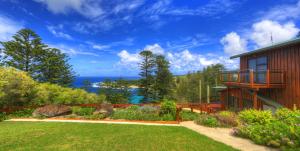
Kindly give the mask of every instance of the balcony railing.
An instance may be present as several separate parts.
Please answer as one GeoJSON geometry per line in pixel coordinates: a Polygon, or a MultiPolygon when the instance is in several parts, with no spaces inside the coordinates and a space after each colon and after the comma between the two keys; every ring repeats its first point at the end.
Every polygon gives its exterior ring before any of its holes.
{"type": "Polygon", "coordinates": [[[281,87],[285,85],[285,72],[278,70],[261,70],[257,71],[248,69],[249,70],[229,71],[223,71],[221,75],[221,81],[222,81],[227,85],[243,86],[247,87],[256,88],[273,88],[281,87]]]}

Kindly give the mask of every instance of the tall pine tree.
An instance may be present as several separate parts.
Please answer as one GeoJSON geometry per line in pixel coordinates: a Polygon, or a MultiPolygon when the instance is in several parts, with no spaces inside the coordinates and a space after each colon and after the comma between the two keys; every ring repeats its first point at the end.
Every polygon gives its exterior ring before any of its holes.
{"type": "Polygon", "coordinates": [[[169,69],[169,63],[164,56],[160,55],[159,55],[155,57],[156,70],[155,71],[155,84],[154,88],[156,93],[156,98],[160,100],[164,98],[166,98],[170,97],[172,89],[173,76],[169,69]]]}
{"type": "Polygon", "coordinates": [[[140,69],[141,71],[139,75],[141,76],[140,83],[140,87],[141,85],[142,89],[140,89],[140,95],[144,96],[144,97],[143,101],[145,102],[149,101],[153,99],[154,91],[153,87],[154,85],[154,78],[153,74],[155,65],[155,61],[154,56],[152,52],[147,50],[145,50],[139,53],[142,58],[142,62],[140,64],[140,69]]]}
{"type": "Polygon", "coordinates": [[[60,51],[59,49],[53,48],[49,48],[44,51],[43,55],[39,56],[40,61],[39,72],[40,72],[38,80],[42,82],[48,82],[61,85],[62,86],[69,86],[71,85],[74,78],[74,74],[73,71],[72,66],[68,64],[68,56],[60,51]]]}
{"type": "Polygon", "coordinates": [[[43,82],[48,82],[58,84],[64,86],[70,86],[74,78],[74,74],[72,70],[72,66],[68,64],[68,59],[67,55],[63,54],[59,49],[52,48],[48,48],[48,46],[42,43],[42,39],[33,31],[29,29],[22,29],[13,36],[11,41],[4,42],[0,42],[3,47],[1,51],[4,55],[0,62],[7,66],[10,66],[27,72],[36,80],[43,82]]]}
{"type": "Polygon", "coordinates": [[[29,29],[23,29],[19,31],[13,36],[13,40],[5,42],[1,42],[2,46],[3,44],[3,49],[5,64],[13,67],[27,72],[33,77],[35,77],[38,73],[37,74],[38,69],[39,61],[37,56],[41,55],[43,53],[43,49],[45,46],[42,42],[40,37],[33,31],[29,29]]]}

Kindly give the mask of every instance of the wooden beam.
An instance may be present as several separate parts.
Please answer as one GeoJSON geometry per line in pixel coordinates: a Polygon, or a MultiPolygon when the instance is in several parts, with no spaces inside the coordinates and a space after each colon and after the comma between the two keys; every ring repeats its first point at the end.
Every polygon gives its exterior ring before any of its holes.
{"type": "Polygon", "coordinates": [[[257,91],[254,91],[253,94],[253,105],[254,109],[259,109],[258,101],[257,96],[257,91]]]}

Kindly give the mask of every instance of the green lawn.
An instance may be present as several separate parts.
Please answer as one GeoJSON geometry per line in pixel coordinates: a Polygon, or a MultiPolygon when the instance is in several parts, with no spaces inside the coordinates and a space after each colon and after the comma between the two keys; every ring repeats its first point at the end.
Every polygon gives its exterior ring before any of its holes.
{"type": "Polygon", "coordinates": [[[143,151],[151,150],[156,151],[160,150],[164,151],[171,150],[186,151],[190,150],[201,151],[223,151],[236,150],[230,147],[212,140],[208,138],[183,127],[150,126],[134,125],[95,124],[81,123],[56,123],[34,122],[2,122],[0,125],[0,150],[49,150],[94,150],[113,151],[117,150],[124,151],[128,150],[132,151],[136,150],[143,151]]]}

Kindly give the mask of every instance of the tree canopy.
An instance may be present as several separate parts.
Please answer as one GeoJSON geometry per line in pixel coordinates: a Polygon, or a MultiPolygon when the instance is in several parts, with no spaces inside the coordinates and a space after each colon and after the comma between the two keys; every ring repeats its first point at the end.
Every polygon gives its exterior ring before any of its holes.
{"type": "Polygon", "coordinates": [[[17,32],[12,38],[12,40],[4,42],[0,42],[3,47],[0,53],[2,57],[0,64],[12,67],[26,72],[30,75],[36,80],[43,82],[48,82],[58,84],[64,86],[70,86],[74,78],[74,73],[72,70],[72,66],[68,64],[68,55],[64,54],[58,49],[54,48],[50,48],[42,42],[42,40],[40,36],[30,29],[25,28],[17,32]]]}

